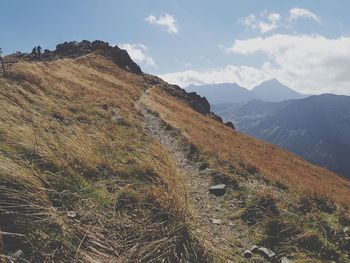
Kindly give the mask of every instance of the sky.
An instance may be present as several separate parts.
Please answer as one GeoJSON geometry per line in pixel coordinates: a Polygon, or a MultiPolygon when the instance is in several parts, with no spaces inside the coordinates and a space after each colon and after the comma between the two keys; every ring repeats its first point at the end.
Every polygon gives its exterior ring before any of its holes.
{"type": "Polygon", "coordinates": [[[185,87],[191,84],[208,84],[228,82],[234,82],[243,87],[250,89],[264,81],[274,78],[297,91],[309,94],[332,93],[350,95],[350,1],[346,0],[228,0],[127,0],[62,0],[58,1],[36,0],[1,0],[0,45],[5,55],[16,51],[28,52],[36,45],[40,45],[44,48],[54,49],[57,44],[65,41],[82,40],[103,40],[127,50],[131,56],[145,72],[157,75],[170,82],[185,87]]]}

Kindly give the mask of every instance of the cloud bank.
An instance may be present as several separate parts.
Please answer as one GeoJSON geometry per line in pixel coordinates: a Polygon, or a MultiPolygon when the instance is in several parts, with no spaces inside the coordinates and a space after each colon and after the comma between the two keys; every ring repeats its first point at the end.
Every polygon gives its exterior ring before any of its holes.
{"type": "Polygon", "coordinates": [[[201,71],[189,70],[181,72],[176,72],[165,74],[158,76],[170,83],[185,87],[191,84],[197,85],[206,84],[212,84],[227,83],[227,82],[240,84],[238,85],[251,88],[257,85],[266,80],[270,79],[271,77],[261,70],[251,67],[245,66],[241,66],[229,65],[223,68],[205,71],[201,71]]]}
{"type": "Polygon", "coordinates": [[[321,19],[314,13],[306,9],[296,7],[289,10],[289,16],[282,17],[282,15],[278,13],[265,11],[259,14],[260,15],[251,14],[246,17],[239,19],[239,23],[247,28],[258,29],[260,33],[264,34],[271,31],[276,29],[279,27],[287,26],[293,21],[301,19],[310,19],[315,21],[321,24],[321,19]]]}
{"type": "Polygon", "coordinates": [[[328,38],[318,35],[298,35],[276,34],[272,36],[251,38],[240,40],[235,40],[231,47],[225,48],[225,52],[246,56],[253,56],[260,53],[266,57],[266,62],[259,67],[252,67],[232,65],[219,69],[204,71],[190,71],[178,72],[161,75],[165,80],[184,86],[191,84],[198,84],[228,82],[235,82],[240,85],[249,88],[264,80],[272,78],[276,78],[291,87],[301,92],[318,94],[328,92],[343,94],[350,94],[350,37],[328,38]]]}

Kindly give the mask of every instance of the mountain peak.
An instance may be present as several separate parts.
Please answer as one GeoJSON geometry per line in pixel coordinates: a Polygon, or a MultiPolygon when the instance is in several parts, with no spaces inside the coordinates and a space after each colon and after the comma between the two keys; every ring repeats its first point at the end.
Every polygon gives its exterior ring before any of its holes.
{"type": "Polygon", "coordinates": [[[267,80],[263,82],[272,83],[276,83],[284,85],[278,80],[279,79],[274,78],[269,80],[267,80]]]}
{"type": "Polygon", "coordinates": [[[211,104],[218,104],[231,102],[235,102],[248,101],[252,99],[252,97],[249,91],[235,83],[222,83],[218,84],[194,85],[187,86],[186,90],[188,91],[195,92],[207,98],[211,104]]]}
{"type": "Polygon", "coordinates": [[[281,83],[279,80],[275,79],[271,79],[263,82],[259,85],[254,88],[251,92],[260,99],[266,101],[279,102],[284,100],[295,99],[299,99],[305,97],[305,95],[297,92],[294,90],[281,83]]]}
{"type": "Polygon", "coordinates": [[[280,82],[278,79],[274,78],[269,80],[264,81],[260,84],[253,88],[253,90],[255,90],[265,88],[277,88],[281,89],[282,88],[286,89],[291,90],[290,88],[280,82]]]}

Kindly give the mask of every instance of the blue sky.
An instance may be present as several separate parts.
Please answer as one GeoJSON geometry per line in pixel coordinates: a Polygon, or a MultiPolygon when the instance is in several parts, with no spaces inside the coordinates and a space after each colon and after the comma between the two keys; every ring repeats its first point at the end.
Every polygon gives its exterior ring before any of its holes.
{"type": "Polygon", "coordinates": [[[348,13],[350,9],[350,2],[346,0],[319,1],[237,0],[196,1],[186,0],[121,1],[113,0],[75,0],[45,1],[5,0],[1,2],[0,45],[5,53],[17,51],[30,51],[33,46],[39,44],[45,48],[54,49],[56,44],[65,41],[86,39],[90,40],[101,39],[125,48],[140,65],[145,72],[159,75],[169,81],[180,85],[228,82],[236,82],[240,85],[249,88],[267,79],[276,78],[285,84],[301,92],[314,93],[332,92],[339,94],[350,94],[350,17],[348,13]]]}

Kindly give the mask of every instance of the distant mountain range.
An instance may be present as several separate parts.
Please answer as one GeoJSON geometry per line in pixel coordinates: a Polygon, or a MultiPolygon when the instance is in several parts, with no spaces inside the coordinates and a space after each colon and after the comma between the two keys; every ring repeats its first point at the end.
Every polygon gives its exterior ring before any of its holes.
{"type": "Polygon", "coordinates": [[[266,81],[257,86],[251,90],[238,86],[240,85],[229,83],[218,84],[202,85],[191,85],[186,88],[187,91],[195,92],[201,95],[206,97],[211,104],[234,103],[244,103],[253,100],[259,100],[277,102],[284,101],[282,100],[297,99],[307,97],[307,95],[299,93],[282,84],[277,79],[271,79],[273,80],[266,81]]]}
{"type": "Polygon", "coordinates": [[[330,94],[325,94],[297,100],[290,100],[279,102],[270,102],[254,100],[240,105],[235,103],[216,105],[212,108],[226,120],[234,121],[237,128],[242,131],[257,138],[265,140],[283,147],[307,160],[350,178],[350,164],[349,160],[350,152],[350,97],[330,94]]]}
{"type": "Polygon", "coordinates": [[[228,84],[230,83],[196,86],[188,86],[187,90],[194,91],[207,98],[213,110],[226,121],[232,121],[237,129],[255,137],[278,145],[292,152],[313,163],[327,168],[337,173],[350,177],[350,163],[348,159],[350,155],[350,97],[327,94],[312,96],[299,93],[282,84],[278,80],[274,79],[262,83],[251,90],[243,88],[236,84],[228,84]]]}

